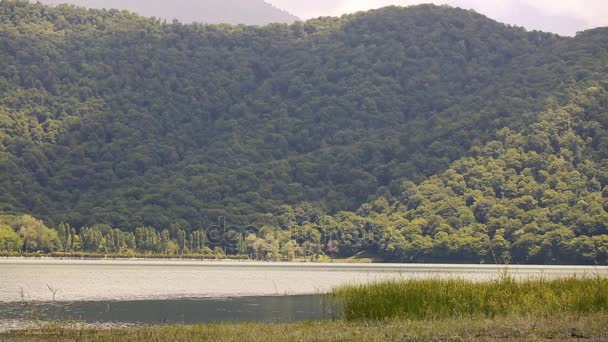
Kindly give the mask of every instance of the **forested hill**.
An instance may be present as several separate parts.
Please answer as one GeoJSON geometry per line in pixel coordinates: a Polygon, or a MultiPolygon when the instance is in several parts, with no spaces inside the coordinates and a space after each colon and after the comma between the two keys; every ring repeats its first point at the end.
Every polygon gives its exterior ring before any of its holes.
{"type": "Polygon", "coordinates": [[[272,23],[292,23],[300,19],[288,13],[275,7],[263,0],[174,0],[170,1],[164,0],[37,0],[42,3],[51,5],[70,4],[89,8],[104,9],[116,9],[132,11],[142,15],[160,18],[170,21],[176,19],[186,23],[199,22],[197,23],[220,24],[224,23],[231,24],[264,25],[272,23]]]}
{"type": "Polygon", "coordinates": [[[291,25],[239,26],[166,23],[119,11],[88,10],[67,6],[54,7],[7,0],[0,3],[0,202],[4,213],[33,214],[55,228],[63,221],[77,228],[101,224],[131,232],[141,225],[169,231],[173,238],[208,228],[222,215],[231,224],[267,226],[258,246],[269,246],[267,252],[255,254],[275,257],[281,248],[295,244],[313,254],[352,255],[361,251],[377,253],[390,260],[543,261],[607,262],[598,251],[606,246],[606,200],[608,139],[605,95],[608,77],[608,31],[600,28],[569,38],[507,26],[475,13],[443,6],[392,7],[338,18],[321,18],[291,25]],[[568,247],[569,257],[539,254],[549,230],[570,241],[580,241],[584,247],[568,247]],[[362,230],[393,234],[394,240],[367,245],[353,232],[362,230]],[[293,239],[288,232],[295,227],[306,231],[306,240],[293,239]],[[560,200],[544,201],[551,190],[560,200]],[[440,246],[446,240],[467,243],[440,246]],[[337,231],[340,238],[321,240],[337,231]],[[565,127],[552,127],[559,118],[565,127]],[[335,222],[331,229],[320,222],[335,222]]]}

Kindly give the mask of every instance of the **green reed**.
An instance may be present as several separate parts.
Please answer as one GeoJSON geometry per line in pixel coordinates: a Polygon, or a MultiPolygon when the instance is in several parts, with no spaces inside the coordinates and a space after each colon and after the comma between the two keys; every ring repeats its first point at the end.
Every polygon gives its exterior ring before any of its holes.
{"type": "Polygon", "coordinates": [[[518,281],[508,276],[503,276],[499,280],[484,282],[477,282],[460,279],[452,280],[413,280],[391,281],[359,285],[352,285],[336,288],[333,292],[334,297],[343,307],[345,320],[372,320],[397,319],[423,320],[453,318],[489,318],[514,316],[525,317],[549,317],[559,315],[577,315],[597,313],[608,313],[608,279],[600,277],[590,278],[575,277],[550,280],[526,280],[518,281]]]}

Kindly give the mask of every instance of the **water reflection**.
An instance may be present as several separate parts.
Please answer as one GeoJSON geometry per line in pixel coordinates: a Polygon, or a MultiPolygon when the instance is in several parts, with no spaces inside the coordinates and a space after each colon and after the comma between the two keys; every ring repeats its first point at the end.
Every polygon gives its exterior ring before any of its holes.
{"type": "Polygon", "coordinates": [[[55,320],[73,320],[91,323],[100,323],[113,322],[143,324],[186,324],[220,322],[287,322],[313,320],[324,320],[338,318],[339,310],[328,295],[308,295],[302,296],[250,297],[211,299],[142,300],[134,301],[92,301],[70,302],[22,302],[0,303],[0,320],[21,320],[25,321],[36,320],[50,321],[55,320]]]}

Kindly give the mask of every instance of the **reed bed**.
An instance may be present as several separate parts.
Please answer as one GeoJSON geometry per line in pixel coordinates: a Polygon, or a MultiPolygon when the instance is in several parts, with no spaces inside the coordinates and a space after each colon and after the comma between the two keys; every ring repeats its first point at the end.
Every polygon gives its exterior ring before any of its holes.
{"type": "Polygon", "coordinates": [[[608,279],[600,277],[574,277],[550,280],[539,279],[518,281],[509,276],[503,276],[498,280],[487,282],[477,282],[460,279],[454,280],[412,280],[390,281],[358,285],[350,285],[337,288],[333,292],[333,296],[343,307],[343,312],[345,320],[378,320],[395,319],[418,320],[434,320],[452,318],[493,319],[499,317],[548,317],[596,314],[608,314],[608,279]]]}

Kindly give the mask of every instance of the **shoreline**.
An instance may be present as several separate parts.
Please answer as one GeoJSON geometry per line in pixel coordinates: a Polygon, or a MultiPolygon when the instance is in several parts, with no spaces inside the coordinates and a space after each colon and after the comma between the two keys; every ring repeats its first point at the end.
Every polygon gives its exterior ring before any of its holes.
{"type": "Polygon", "coordinates": [[[601,265],[561,265],[501,264],[471,264],[421,263],[362,263],[346,262],[278,261],[260,261],[248,259],[215,259],[179,258],[142,258],[138,257],[128,258],[113,258],[67,257],[45,256],[36,257],[24,256],[0,256],[0,265],[20,264],[77,265],[98,265],[103,264],[124,265],[178,266],[183,265],[196,266],[245,267],[256,267],[275,268],[290,267],[306,268],[314,270],[326,268],[338,269],[343,268],[348,268],[359,271],[367,269],[376,271],[383,270],[389,271],[416,272],[442,271],[465,272],[473,271],[478,272],[538,272],[549,273],[557,271],[561,273],[569,271],[582,272],[605,272],[608,277],[608,266],[601,265]]]}

